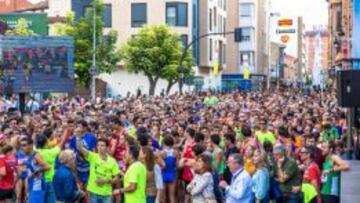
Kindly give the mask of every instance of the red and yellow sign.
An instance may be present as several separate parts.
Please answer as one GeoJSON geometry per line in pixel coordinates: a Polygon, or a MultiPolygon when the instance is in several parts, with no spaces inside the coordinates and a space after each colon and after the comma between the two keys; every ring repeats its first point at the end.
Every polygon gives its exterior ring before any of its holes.
{"type": "Polygon", "coordinates": [[[282,28],[289,27],[293,26],[293,20],[291,19],[285,18],[287,19],[282,19],[278,20],[278,26],[282,28]]]}
{"type": "Polygon", "coordinates": [[[285,43],[289,42],[290,38],[290,36],[288,35],[282,35],[280,38],[283,43],[285,43]]]}

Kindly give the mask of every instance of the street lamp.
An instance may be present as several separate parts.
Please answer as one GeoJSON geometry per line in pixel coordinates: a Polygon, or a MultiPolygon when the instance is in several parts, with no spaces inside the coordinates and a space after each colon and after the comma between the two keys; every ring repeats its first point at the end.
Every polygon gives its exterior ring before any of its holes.
{"type": "Polygon", "coordinates": [[[95,95],[96,87],[95,75],[96,73],[96,0],[93,0],[93,59],[92,68],[91,85],[91,96],[93,100],[94,101],[95,101],[96,93],[95,95]]]}
{"type": "Polygon", "coordinates": [[[268,47],[268,62],[267,79],[267,89],[270,90],[270,80],[271,62],[271,29],[272,18],[280,16],[280,13],[272,13],[271,10],[271,1],[269,0],[269,7],[268,26],[268,38],[267,36],[268,42],[267,41],[268,47]]]}

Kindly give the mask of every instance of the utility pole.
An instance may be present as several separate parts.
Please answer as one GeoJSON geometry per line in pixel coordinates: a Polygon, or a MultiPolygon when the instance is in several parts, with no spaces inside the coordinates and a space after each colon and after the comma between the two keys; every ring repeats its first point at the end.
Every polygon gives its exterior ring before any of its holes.
{"type": "Polygon", "coordinates": [[[270,85],[271,79],[270,81],[271,69],[271,34],[270,34],[272,30],[271,28],[272,18],[281,15],[278,13],[272,13],[271,10],[271,0],[268,0],[268,27],[267,25],[268,31],[267,43],[268,45],[268,62],[267,79],[267,88],[268,92],[270,89],[270,85]]]}
{"type": "MultiPolygon", "coordinates": [[[[237,29],[236,29],[233,31],[223,32],[209,33],[202,35],[198,37],[193,40],[184,48],[182,56],[180,60],[178,69],[180,73],[180,77],[181,79],[179,81],[179,91],[181,95],[182,93],[182,89],[184,82],[184,70],[183,63],[186,57],[187,52],[196,41],[197,43],[200,39],[205,38],[211,36],[219,35],[223,35],[236,34],[237,29]]],[[[236,39],[236,36],[235,37],[236,39]]]]}
{"type": "Polygon", "coordinates": [[[96,2],[97,4],[96,0],[93,0],[93,54],[92,65],[91,69],[94,69],[92,70],[91,71],[91,97],[94,102],[96,98],[96,82],[95,78],[96,72],[96,2]]]}

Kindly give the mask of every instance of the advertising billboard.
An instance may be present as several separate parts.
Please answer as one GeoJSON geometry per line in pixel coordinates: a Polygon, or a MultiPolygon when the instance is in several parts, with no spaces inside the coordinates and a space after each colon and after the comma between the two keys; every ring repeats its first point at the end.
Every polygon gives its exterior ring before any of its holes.
{"type": "MultiPolygon", "coordinates": [[[[354,0],[353,3],[353,32],[352,43],[353,41],[352,48],[352,57],[355,59],[360,59],[360,0],[354,0]]],[[[360,69],[360,61],[356,61],[355,63],[354,61],[353,68],[356,69],[360,69]]]]}
{"type": "Polygon", "coordinates": [[[74,51],[72,38],[68,37],[18,37],[0,36],[0,91],[7,94],[16,93],[47,92],[69,92],[73,91],[74,85],[73,52],[74,51]]]}
{"type": "Polygon", "coordinates": [[[281,42],[285,44],[286,44],[291,41],[289,40],[295,40],[293,39],[292,39],[296,33],[297,27],[296,29],[295,23],[293,19],[289,18],[282,17],[277,20],[276,34],[278,35],[281,42]]]}
{"type": "Polygon", "coordinates": [[[7,24],[8,27],[12,29],[16,27],[17,24],[19,19],[22,18],[26,19],[27,22],[29,26],[30,31],[31,30],[38,35],[48,35],[48,25],[47,14],[43,13],[12,13],[8,14],[0,14],[0,21],[7,24]]]}

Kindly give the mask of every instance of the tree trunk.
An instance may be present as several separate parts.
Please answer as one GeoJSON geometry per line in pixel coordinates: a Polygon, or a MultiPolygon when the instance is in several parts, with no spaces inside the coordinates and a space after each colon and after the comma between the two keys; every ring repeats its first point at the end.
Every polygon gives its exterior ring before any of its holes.
{"type": "Polygon", "coordinates": [[[148,77],[150,86],[149,89],[149,95],[152,96],[155,94],[155,89],[159,78],[157,76],[156,78],[148,77]]]}
{"type": "Polygon", "coordinates": [[[183,79],[180,79],[179,82],[179,92],[181,96],[183,93],[183,79]]]}
{"type": "Polygon", "coordinates": [[[176,82],[170,81],[169,81],[167,86],[166,93],[168,95],[169,95],[170,91],[172,87],[175,83],[176,82]]]}

